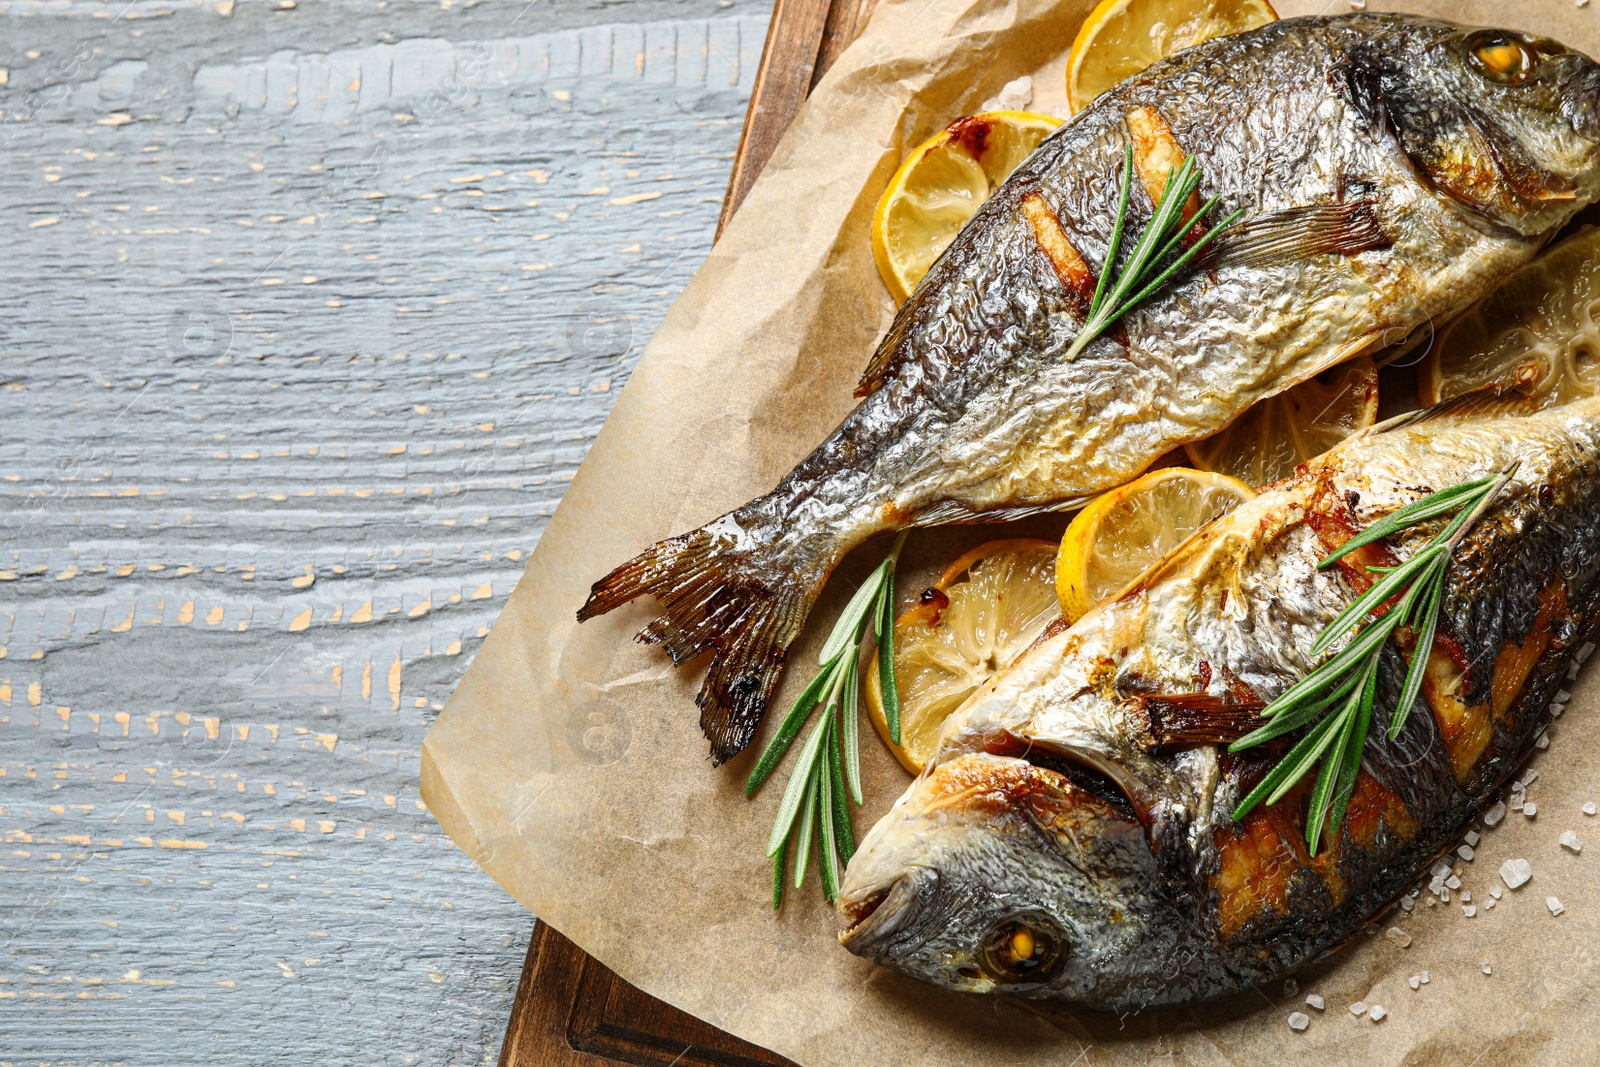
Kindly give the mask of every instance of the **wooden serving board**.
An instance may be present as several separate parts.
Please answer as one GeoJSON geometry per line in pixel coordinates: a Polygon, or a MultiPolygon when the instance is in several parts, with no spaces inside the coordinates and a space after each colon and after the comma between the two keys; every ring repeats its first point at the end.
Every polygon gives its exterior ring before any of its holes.
{"type": "MultiPolygon", "coordinates": [[[[632,987],[548,925],[536,921],[499,1058],[499,1067],[598,1067],[619,1063],[664,1067],[793,1067],[791,1061],[723,1032],[632,987]]],[[[717,228],[721,234],[817,81],[862,28],[877,0],[776,0],[717,228]]]]}

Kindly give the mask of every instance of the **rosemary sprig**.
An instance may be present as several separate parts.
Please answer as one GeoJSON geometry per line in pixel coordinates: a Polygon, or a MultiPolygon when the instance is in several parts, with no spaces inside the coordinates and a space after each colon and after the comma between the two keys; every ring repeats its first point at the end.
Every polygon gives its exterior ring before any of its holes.
{"type": "Polygon", "coordinates": [[[811,727],[785,788],[766,852],[774,861],[773,908],[781,908],[786,863],[792,835],[795,839],[794,888],[803,887],[815,839],[824,895],[830,903],[836,900],[843,871],[856,849],[848,802],[863,803],[859,758],[860,649],[869,626],[878,645],[882,699],[892,739],[900,740],[900,708],[893,670],[893,633],[896,565],[907,534],[899,534],[887,558],[876,568],[849,601],[819,654],[821,669],[799,696],[747,780],[746,793],[751,796],[769,778],[815,710],[821,706],[823,714],[811,727]]]}
{"type": "Polygon", "coordinates": [[[1221,198],[1213,195],[1188,221],[1183,219],[1183,209],[1200,184],[1201,176],[1193,155],[1188,157],[1176,170],[1169,170],[1160,203],[1115,281],[1111,280],[1124,237],[1130,201],[1133,173],[1133,150],[1131,145],[1125,147],[1116,220],[1104,263],[1084,325],[1064,357],[1073,361],[1088,345],[1190,263],[1212,241],[1243,214],[1242,210],[1234,211],[1166,267],[1160,265],[1184,238],[1196,228],[1221,198]]]}
{"type": "Polygon", "coordinates": [[[1305,835],[1312,855],[1317,853],[1325,820],[1331,835],[1341,826],[1358,773],[1374,707],[1382,651],[1389,637],[1401,627],[1411,627],[1413,639],[1410,662],[1387,736],[1397,739],[1418,696],[1438,627],[1444,581],[1453,554],[1463,537],[1515,474],[1516,462],[1497,475],[1478,479],[1433,493],[1393,513],[1354,537],[1319,562],[1318,569],[1327,568],[1358,549],[1433,518],[1454,513],[1454,517],[1429,543],[1397,567],[1368,566],[1367,571],[1383,576],[1321,632],[1309,652],[1320,655],[1370,616],[1374,618],[1338,652],[1261,711],[1268,723],[1229,746],[1236,753],[1314,724],[1233,811],[1238,820],[1259,803],[1274,804],[1320,763],[1310,801],[1305,835]]]}

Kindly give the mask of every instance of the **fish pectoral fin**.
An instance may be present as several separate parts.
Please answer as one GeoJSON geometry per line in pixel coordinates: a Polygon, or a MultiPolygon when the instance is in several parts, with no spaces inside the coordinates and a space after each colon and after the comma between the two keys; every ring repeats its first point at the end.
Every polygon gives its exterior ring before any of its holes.
{"type": "Polygon", "coordinates": [[[1269,268],[1323,255],[1353,256],[1365,251],[1390,247],[1393,242],[1384,230],[1377,215],[1374,201],[1363,198],[1342,203],[1309,205],[1263,215],[1243,222],[1218,239],[1207,259],[1207,266],[1269,268]]]}

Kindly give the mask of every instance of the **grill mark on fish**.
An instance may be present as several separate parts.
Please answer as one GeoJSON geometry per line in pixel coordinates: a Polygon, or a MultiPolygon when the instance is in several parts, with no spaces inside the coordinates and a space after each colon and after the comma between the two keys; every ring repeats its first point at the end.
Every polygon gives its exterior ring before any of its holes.
{"type": "MultiPolygon", "coordinates": [[[[1162,113],[1153,106],[1139,106],[1129,110],[1125,117],[1131,139],[1135,169],[1141,185],[1149,198],[1152,211],[1160,208],[1169,176],[1177,171],[1188,157],[1162,113]]],[[[1186,223],[1199,211],[1201,201],[1198,191],[1191,193],[1182,210],[1182,221],[1186,223]]],[[[1187,239],[1193,241],[1203,235],[1205,228],[1203,223],[1187,239]]]]}
{"type": "Polygon", "coordinates": [[[1040,193],[1032,193],[1021,201],[1022,212],[1032,228],[1040,249],[1050,262],[1061,282],[1063,288],[1073,299],[1080,315],[1085,315],[1093,298],[1097,282],[1087,263],[1068,237],[1059,219],[1040,193]]]}

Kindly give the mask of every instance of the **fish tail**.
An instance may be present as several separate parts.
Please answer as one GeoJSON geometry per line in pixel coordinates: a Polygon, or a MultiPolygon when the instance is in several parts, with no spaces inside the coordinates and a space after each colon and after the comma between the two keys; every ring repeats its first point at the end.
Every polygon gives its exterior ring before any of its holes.
{"type": "Polygon", "coordinates": [[[710,651],[710,664],[696,703],[701,711],[700,726],[710,742],[714,764],[720,765],[744,749],[752,740],[779,679],[788,647],[798,634],[821,582],[798,574],[781,539],[766,541],[743,531],[727,532],[728,516],[704,527],[657,543],[594,584],[590,596],[578,613],[579,622],[602,615],[642,595],[653,594],[664,611],[638,633],[638,641],[662,646],[677,666],[710,651]]]}

